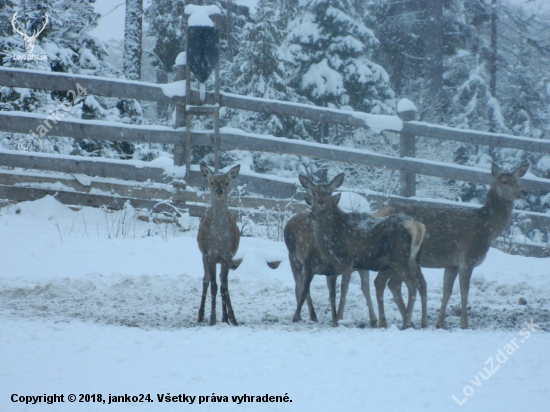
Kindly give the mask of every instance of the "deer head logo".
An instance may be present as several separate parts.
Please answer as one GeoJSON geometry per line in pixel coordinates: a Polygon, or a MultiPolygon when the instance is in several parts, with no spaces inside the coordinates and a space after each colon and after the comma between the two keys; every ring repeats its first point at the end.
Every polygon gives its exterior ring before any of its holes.
{"type": "Polygon", "coordinates": [[[34,50],[35,42],[39,36],[46,27],[49,21],[49,16],[45,13],[45,20],[43,25],[41,29],[34,31],[32,35],[27,35],[26,30],[22,30],[21,27],[17,21],[18,13],[17,11],[13,16],[12,21],[12,25],[15,32],[22,36],[25,44],[25,50],[29,55],[34,50]]]}

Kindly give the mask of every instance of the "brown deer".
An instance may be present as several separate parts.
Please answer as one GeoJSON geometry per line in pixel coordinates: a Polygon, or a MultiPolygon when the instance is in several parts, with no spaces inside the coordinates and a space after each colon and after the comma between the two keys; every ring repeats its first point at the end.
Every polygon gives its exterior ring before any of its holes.
{"type": "MultiPolygon", "coordinates": [[[[323,262],[316,247],[312,221],[308,218],[306,213],[296,215],[289,220],[284,229],[284,240],[289,252],[289,260],[295,283],[296,301],[300,302],[301,288],[304,283],[303,277],[307,277],[306,283],[310,284],[314,274],[326,275],[332,318],[332,326],[338,326],[338,321],[343,318],[346,297],[351,277],[351,270],[342,274],[340,299],[337,313],[335,300],[336,294],[336,276],[331,276],[329,269],[323,262]]],[[[369,271],[359,271],[361,282],[361,289],[366,299],[369,312],[371,326],[376,327],[377,321],[370,294],[369,277],[369,271]]],[[[310,320],[317,322],[317,318],[310,295],[308,293],[306,300],[308,307],[310,320]]],[[[301,310],[293,321],[301,321],[301,310]]]]}
{"type": "Polygon", "coordinates": [[[237,226],[235,219],[228,209],[228,198],[230,182],[239,174],[240,165],[233,167],[225,174],[213,174],[212,170],[204,163],[200,163],[200,169],[202,174],[208,182],[211,195],[211,207],[202,218],[199,226],[197,242],[202,255],[204,268],[203,289],[198,316],[198,322],[204,322],[205,302],[209,285],[211,285],[211,304],[210,325],[216,324],[216,297],[217,293],[216,272],[216,265],[221,264],[220,276],[222,305],[222,322],[237,324],[231,303],[228,287],[228,274],[232,263],[232,259],[237,251],[240,239],[240,232],[237,226]]]}
{"type": "MultiPolygon", "coordinates": [[[[337,207],[341,194],[331,195],[344,182],[344,173],[335,177],[330,183],[316,185],[303,175],[299,175],[299,180],[306,190],[305,201],[313,208],[308,216],[312,219],[316,245],[327,272],[333,275],[350,271],[354,268],[358,270],[375,270],[390,278],[390,287],[404,319],[403,329],[413,326],[411,319],[418,288],[422,299],[422,327],[427,324],[426,300],[426,285],[416,260],[425,232],[424,225],[408,217],[397,215],[381,218],[374,218],[370,215],[361,213],[345,213],[337,207]],[[405,309],[400,292],[391,288],[404,281],[408,288],[408,303],[405,309]]],[[[294,320],[296,319],[309,292],[308,276],[303,276],[300,298],[294,320]]],[[[378,295],[383,293],[384,283],[381,291],[377,288],[377,297],[379,304],[379,317],[380,327],[387,327],[382,300],[378,295]]]]}
{"type": "Polygon", "coordinates": [[[443,297],[436,327],[444,328],[445,312],[458,273],[461,297],[461,328],[468,328],[467,305],[470,281],[473,269],[482,263],[493,240],[497,238],[510,223],[512,214],[514,200],[522,197],[522,190],[518,182],[519,178],[523,177],[529,168],[528,163],[509,173],[503,173],[497,165],[493,163],[492,168],[493,181],[484,205],[478,209],[391,205],[383,208],[374,216],[387,216],[399,213],[409,216],[421,222],[426,226],[427,234],[418,255],[419,264],[424,267],[433,268],[444,268],[443,297]]]}

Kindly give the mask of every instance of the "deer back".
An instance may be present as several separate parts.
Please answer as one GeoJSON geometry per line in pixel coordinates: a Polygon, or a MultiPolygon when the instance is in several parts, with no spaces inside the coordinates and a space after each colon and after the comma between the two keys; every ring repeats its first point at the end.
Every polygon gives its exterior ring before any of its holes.
{"type": "Polygon", "coordinates": [[[522,191],[518,180],[527,170],[527,164],[510,173],[502,173],[497,165],[493,165],[492,172],[494,178],[485,203],[480,209],[460,208],[452,208],[394,205],[386,206],[374,214],[379,217],[397,214],[407,215],[424,224],[427,232],[419,254],[419,261],[422,266],[429,267],[457,267],[465,263],[469,263],[475,266],[481,264],[493,240],[500,235],[510,222],[513,208],[513,201],[521,197],[522,191]]]}

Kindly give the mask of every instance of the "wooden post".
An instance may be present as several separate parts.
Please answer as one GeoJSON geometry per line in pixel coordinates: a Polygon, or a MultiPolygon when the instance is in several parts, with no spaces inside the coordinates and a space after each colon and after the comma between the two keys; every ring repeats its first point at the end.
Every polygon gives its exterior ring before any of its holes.
{"type": "MultiPolygon", "coordinates": [[[[400,195],[404,197],[411,197],[416,195],[416,174],[404,172],[400,172],[400,195]]],[[[406,157],[415,157],[415,135],[403,131],[400,136],[399,154],[401,158],[406,157]]],[[[397,108],[398,116],[403,121],[414,121],[416,118],[417,108],[409,99],[401,99],[398,104],[397,108]]]]}
{"type": "MultiPolygon", "coordinates": [[[[218,62],[215,69],[215,105],[218,106],[218,111],[214,112],[214,162],[215,172],[217,173],[219,169],[220,163],[219,159],[220,155],[220,138],[219,127],[220,123],[219,114],[220,90],[220,63],[218,62]]],[[[221,15],[212,16],[217,29],[218,29],[218,50],[220,47],[221,17],[221,15]]]]}
{"type": "MultiPolygon", "coordinates": [[[[191,117],[187,109],[191,103],[191,78],[190,67],[188,63],[188,55],[186,54],[186,65],[185,71],[186,75],[186,95],[185,118],[186,131],[185,148],[186,181],[190,176],[191,152],[191,128],[192,126],[191,121],[191,117]]],[[[188,20],[190,16],[186,15],[185,22],[185,45],[186,53],[188,52],[188,20]]]]}
{"type": "MultiPolygon", "coordinates": [[[[185,127],[186,123],[186,115],[185,106],[182,104],[176,104],[175,124],[175,128],[185,127]]],[[[174,146],[174,166],[181,166],[185,164],[185,155],[186,151],[184,145],[179,144],[174,146]]],[[[178,81],[186,79],[186,70],[187,64],[183,65],[177,65],[177,71],[176,80],[178,81]]]]}

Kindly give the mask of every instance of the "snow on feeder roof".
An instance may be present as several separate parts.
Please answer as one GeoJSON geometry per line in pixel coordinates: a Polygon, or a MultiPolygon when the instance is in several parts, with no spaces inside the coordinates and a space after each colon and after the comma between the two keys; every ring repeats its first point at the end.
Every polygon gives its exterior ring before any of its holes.
{"type": "Polygon", "coordinates": [[[213,5],[205,6],[191,5],[187,5],[184,10],[186,14],[190,15],[189,18],[188,23],[190,27],[193,26],[214,27],[214,23],[209,16],[219,14],[221,14],[220,10],[217,6],[213,5]]]}

